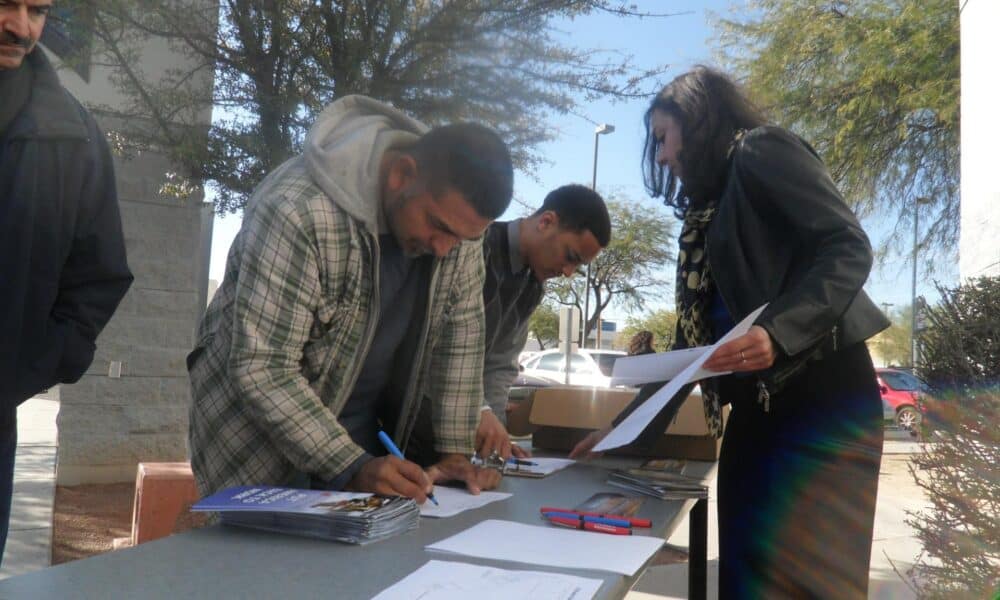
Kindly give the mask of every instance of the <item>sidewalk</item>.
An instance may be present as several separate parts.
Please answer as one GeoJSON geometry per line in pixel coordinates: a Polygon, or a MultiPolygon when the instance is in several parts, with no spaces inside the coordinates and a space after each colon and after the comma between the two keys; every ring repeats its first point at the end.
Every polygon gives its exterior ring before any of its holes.
{"type": "MultiPolygon", "coordinates": [[[[908,456],[920,451],[920,444],[910,441],[906,433],[887,430],[880,475],[870,568],[869,600],[912,600],[917,596],[897,575],[893,568],[904,574],[911,567],[921,548],[910,527],[905,524],[906,511],[915,511],[929,507],[907,468],[908,456]]],[[[626,600],[662,600],[687,598],[687,563],[651,567],[626,596],[626,600]]],[[[714,498],[715,480],[710,483],[713,494],[709,501],[708,546],[708,599],[718,599],[718,553],[717,508],[714,498]]],[[[688,527],[686,518],[667,542],[686,551],[688,543],[688,527]]]]}
{"type": "Polygon", "coordinates": [[[34,571],[49,566],[52,529],[57,440],[56,419],[59,407],[58,388],[26,401],[18,409],[18,441],[14,480],[14,489],[9,533],[0,573],[1,579],[34,571]]]}

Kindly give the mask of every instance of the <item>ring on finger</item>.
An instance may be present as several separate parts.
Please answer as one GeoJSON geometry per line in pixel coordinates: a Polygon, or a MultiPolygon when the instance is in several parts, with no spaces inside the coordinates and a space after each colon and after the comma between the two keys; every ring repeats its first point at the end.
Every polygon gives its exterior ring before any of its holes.
{"type": "Polygon", "coordinates": [[[747,360],[745,356],[744,351],[740,350],[739,354],[741,361],[742,362],[746,362],[747,360]]]}

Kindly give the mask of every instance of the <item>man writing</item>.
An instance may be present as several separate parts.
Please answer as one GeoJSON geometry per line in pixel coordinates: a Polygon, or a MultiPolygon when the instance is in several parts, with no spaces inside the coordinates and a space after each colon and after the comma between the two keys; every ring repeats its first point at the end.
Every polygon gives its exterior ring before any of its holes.
{"type": "Polygon", "coordinates": [[[112,315],[133,280],[126,259],[111,156],[103,136],[90,114],[63,88],[43,52],[37,48],[51,4],[50,0],[0,0],[0,289],[0,517],[0,557],[6,540],[13,487],[13,474],[17,441],[17,406],[25,400],[55,384],[76,382],[84,373],[94,358],[96,338],[112,315]]]}
{"type": "MultiPolygon", "coordinates": [[[[483,378],[485,403],[481,423],[477,431],[476,450],[483,459],[494,454],[503,458],[527,456],[527,452],[511,442],[504,426],[509,389],[519,372],[517,358],[527,340],[529,319],[544,297],[544,281],[559,276],[571,276],[582,266],[591,262],[610,241],[611,225],[606,205],[598,193],[583,185],[566,185],[550,192],[539,209],[529,217],[508,222],[496,222],[489,227],[484,238],[483,251],[486,273],[483,295],[486,324],[485,355],[483,378]]],[[[438,458],[432,446],[432,430],[429,412],[424,409],[410,451],[416,461],[425,464],[438,458]]]]}
{"type": "Polygon", "coordinates": [[[482,302],[483,268],[479,237],[511,201],[513,175],[508,149],[496,134],[482,126],[463,124],[430,129],[392,108],[365,97],[351,95],[328,106],[308,134],[303,154],[286,162],[261,183],[248,204],[243,225],[229,253],[224,283],[209,307],[188,361],[193,393],[190,439],[193,469],[202,494],[242,484],[300,485],[408,496],[422,503],[435,481],[462,480],[473,493],[496,486],[499,476],[469,463],[482,398],[483,322],[482,302]],[[420,401],[426,395],[432,407],[435,448],[442,458],[425,470],[411,462],[386,455],[376,435],[382,428],[405,450],[420,401]]]}

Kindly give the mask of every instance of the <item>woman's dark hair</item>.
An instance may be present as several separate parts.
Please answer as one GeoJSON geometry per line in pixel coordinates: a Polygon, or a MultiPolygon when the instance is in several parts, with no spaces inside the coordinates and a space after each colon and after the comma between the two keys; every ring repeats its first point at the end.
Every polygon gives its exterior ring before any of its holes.
{"type": "Polygon", "coordinates": [[[722,72],[700,65],[670,81],[654,98],[644,116],[646,135],[643,157],[643,173],[646,187],[652,197],[662,197],[665,205],[673,207],[678,218],[682,218],[691,202],[703,202],[720,193],[727,171],[729,150],[737,132],[751,129],[766,124],[764,116],[734,81],[722,72]],[[681,126],[682,148],[679,158],[684,176],[682,189],[678,189],[678,180],[675,174],[656,163],[657,143],[651,127],[651,119],[654,111],[661,111],[674,117],[681,126]]]}

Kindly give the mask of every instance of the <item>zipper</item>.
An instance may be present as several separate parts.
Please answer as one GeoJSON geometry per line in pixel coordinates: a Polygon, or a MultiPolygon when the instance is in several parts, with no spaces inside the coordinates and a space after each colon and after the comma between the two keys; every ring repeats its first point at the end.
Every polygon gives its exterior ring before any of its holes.
{"type": "Polygon", "coordinates": [[[762,403],[764,408],[764,413],[769,413],[770,405],[770,394],[765,383],[762,379],[758,378],[757,382],[758,392],[758,403],[762,403]]]}
{"type": "Polygon", "coordinates": [[[441,259],[435,259],[433,263],[429,285],[427,307],[416,354],[407,383],[406,392],[403,403],[403,408],[406,418],[401,418],[397,424],[396,439],[401,441],[404,451],[408,442],[408,436],[412,429],[409,422],[414,418],[413,404],[416,393],[416,382],[424,368],[423,364],[425,351],[426,341],[429,335],[432,313],[434,306],[434,298],[436,294],[436,284],[440,268],[441,259]]]}
{"type": "MultiPolygon", "coordinates": [[[[348,384],[341,387],[341,395],[336,406],[342,409],[354,388],[374,339],[374,335],[378,321],[377,317],[380,304],[379,273],[380,263],[380,248],[377,237],[372,234],[371,239],[373,251],[373,265],[372,278],[374,291],[372,304],[374,311],[370,310],[363,343],[362,352],[357,353],[353,371],[348,384]]],[[[335,349],[330,348],[331,356],[327,363],[327,371],[335,349]]]]}

